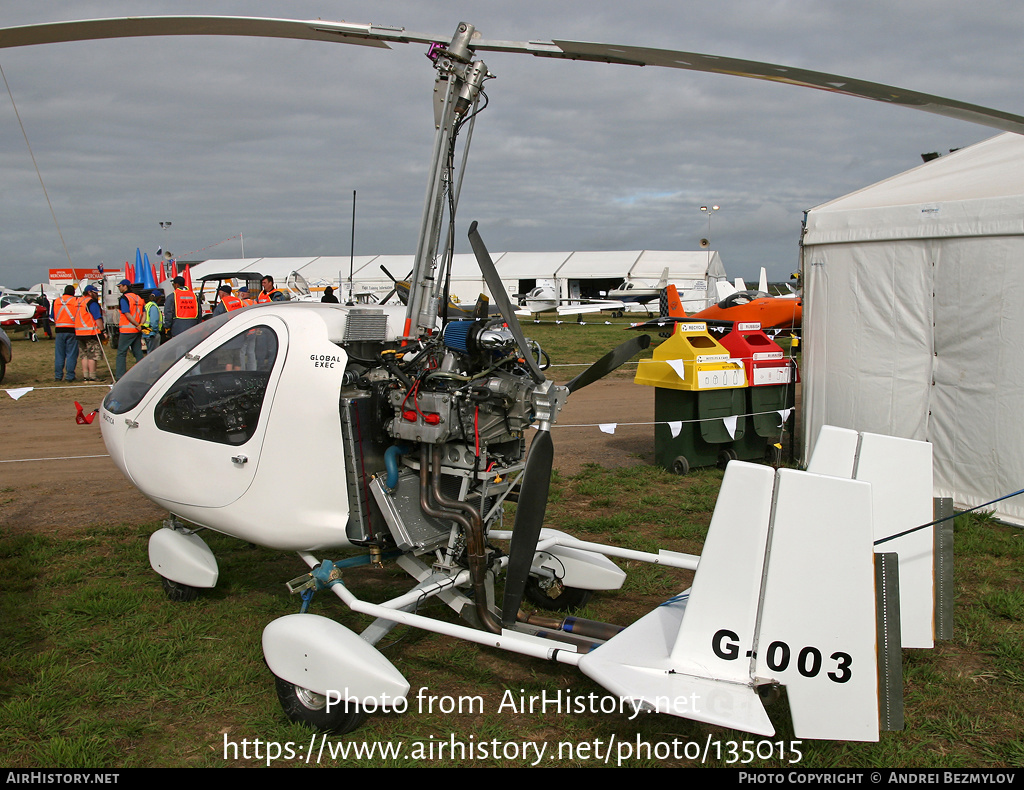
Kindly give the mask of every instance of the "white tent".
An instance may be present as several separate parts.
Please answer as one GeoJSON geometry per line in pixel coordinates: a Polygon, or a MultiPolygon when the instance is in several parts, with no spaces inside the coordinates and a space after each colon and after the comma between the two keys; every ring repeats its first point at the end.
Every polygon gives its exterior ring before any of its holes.
{"type": "MultiPolygon", "coordinates": [[[[934,446],[936,496],[952,496],[958,506],[973,506],[1024,488],[1024,136],[1002,134],[808,211],[803,242],[805,360],[804,365],[805,456],[822,423],[928,441],[934,446]]],[[[998,517],[1024,524],[1024,495],[997,504],[998,517]]]]}

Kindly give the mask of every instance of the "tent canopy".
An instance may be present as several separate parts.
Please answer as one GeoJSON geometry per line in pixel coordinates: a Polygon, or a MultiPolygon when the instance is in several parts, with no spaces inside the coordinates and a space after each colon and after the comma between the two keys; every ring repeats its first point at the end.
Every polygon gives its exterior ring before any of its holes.
{"type": "MultiPolygon", "coordinates": [[[[974,506],[1024,487],[1024,272],[1024,137],[1006,133],[809,210],[803,243],[805,356],[804,365],[805,457],[822,423],[932,442],[934,446],[936,495],[953,497],[958,506],[974,506]]],[[[1024,524],[1024,502],[1014,498],[998,505],[998,516],[1024,524]]]]}

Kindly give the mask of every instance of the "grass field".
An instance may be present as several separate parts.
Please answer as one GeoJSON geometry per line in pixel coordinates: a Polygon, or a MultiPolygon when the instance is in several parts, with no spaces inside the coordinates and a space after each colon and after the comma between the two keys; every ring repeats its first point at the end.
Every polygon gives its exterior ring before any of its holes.
{"type": "MultiPolygon", "coordinates": [[[[907,730],[883,734],[880,743],[794,742],[784,700],[769,710],[779,732],[770,740],[667,716],[593,712],[522,712],[518,701],[558,693],[601,700],[606,692],[570,667],[483,648],[399,626],[379,647],[412,684],[408,713],[378,713],[350,735],[322,737],[285,720],[262,656],[259,636],[268,621],[299,610],[283,583],[307,570],[298,559],[210,533],[207,539],[221,566],[219,587],[191,603],[170,603],[147,562],[147,539],[158,524],[132,526],[115,522],[60,538],[12,535],[0,526],[0,765],[10,768],[93,768],[290,765],[353,767],[513,766],[582,767],[606,763],[601,749],[618,743],[609,763],[627,766],[876,767],[988,767],[1024,765],[1024,592],[1024,538],[1021,531],[973,514],[956,519],[956,610],[954,639],[927,651],[903,651],[907,730]]],[[[715,469],[680,478],[648,466],[611,470],[591,465],[573,476],[554,475],[547,524],[587,539],[639,548],[699,553],[722,477],[715,469]]],[[[688,586],[689,573],[628,562],[629,579],[622,591],[594,596],[582,616],[626,624],[688,586]]],[[[526,333],[551,350],[555,362],[593,360],[624,337],[621,326],[526,324],[526,333]]],[[[47,384],[52,375],[52,344],[17,340],[4,388],[47,384]]],[[[407,588],[403,573],[392,567],[346,571],[346,583],[367,599],[380,600],[407,588]]],[[[368,623],[330,595],[319,594],[310,611],[335,618],[357,631],[368,623]]],[[[447,609],[431,603],[430,613],[446,618],[447,609]]],[[[0,479],[0,514],[7,490],[0,479]]]]}

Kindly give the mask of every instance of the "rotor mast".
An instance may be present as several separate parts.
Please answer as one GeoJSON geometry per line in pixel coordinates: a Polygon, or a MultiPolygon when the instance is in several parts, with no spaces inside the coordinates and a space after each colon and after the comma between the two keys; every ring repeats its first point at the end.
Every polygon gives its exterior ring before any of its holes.
{"type": "Polygon", "coordinates": [[[436,132],[426,195],[418,236],[404,332],[408,336],[435,329],[441,284],[436,276],[438,249],[447,191],[456,189],[449,162],[449,154],[459,125],[479,97],[483,81],[490,75],[483,61],[475,60],[469,45],[475,34],[475,27],[460,22],[449,45],[433,44],[427,56],[433,60],[438,74],[435,85],[435,94],[443,93],[443,103],[436,117],[436,132]]]}

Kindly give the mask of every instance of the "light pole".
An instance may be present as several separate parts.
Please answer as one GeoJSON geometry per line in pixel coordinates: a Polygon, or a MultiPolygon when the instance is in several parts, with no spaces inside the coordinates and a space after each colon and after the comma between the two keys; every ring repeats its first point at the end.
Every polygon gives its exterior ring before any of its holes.
{"type": "Polygon", "coordinates": [[[709,206],[701,206],[699,209],[707,214],[708,224],[707,238],[708,256],[708,268],[710,268],[711,244],[711,220],[712,214],[720,210],[720,206],[716,205],[709,206]]]}

